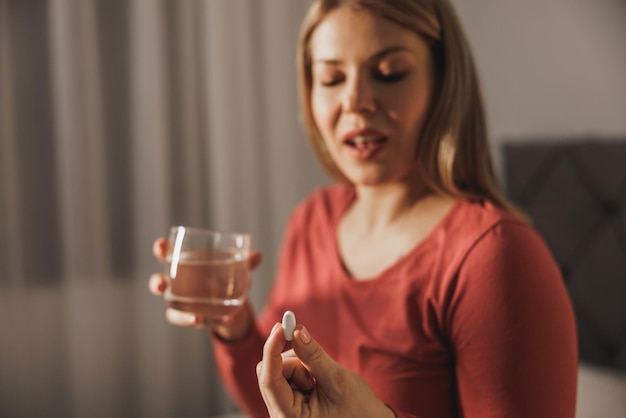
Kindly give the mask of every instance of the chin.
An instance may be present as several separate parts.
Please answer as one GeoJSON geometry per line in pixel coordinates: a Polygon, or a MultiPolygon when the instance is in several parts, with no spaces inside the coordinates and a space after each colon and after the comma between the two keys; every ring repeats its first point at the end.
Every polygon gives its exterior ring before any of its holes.
{"type": "Polygon", "coordinates": [[[356,187],[360,186],[367,187],[386,186],[394,184],[406,183],[409,175],[395,170],[392,172],[380,168],[382,167],[370,167],[370,169],[360,169],[342,170],[344,176],[352,185],[356,187]]]}
{"type": "Polygon", "coordinates": [[[388,184],[394,181],[388,176],[386,176],[381,173],[348,173],[344,175],[350,182],[353,186],[363,186],[370,187],[388,184]]]}

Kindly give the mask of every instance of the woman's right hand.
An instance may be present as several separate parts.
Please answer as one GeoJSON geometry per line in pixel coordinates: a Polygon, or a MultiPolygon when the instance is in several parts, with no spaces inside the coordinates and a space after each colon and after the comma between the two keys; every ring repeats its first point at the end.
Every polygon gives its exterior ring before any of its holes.
{"type": "MultiPolygon", "coordinates": [[[[225,340],[231,341],[243,339],[247,334],[254,317],[252,307],[248,301],[243,307],[230,316],[221,317],[218,319],[215,317],[208,317],[199,312],[194,312],[192,309],[188,310],[179,310],[168,307],[166,311],[166,318],[168,322],[174,325],[192,327],[206,328],[212,330],[221,338],[225,340]]],[[[149,280],[149,286],[150,292],[157,296],[163,296],[168,287],[168,282],[164,275],[160,273],[153,273],[149,280]]],[[[154,255],[160,262],[164,262],[168,251],[169,241],[164,238],[159,238],[154,242],[152,250],[154,255]]],[[[252,251],[250,257],[250,269],[252,270],[256,268],[261,264],[262,256],[260,252],[252,251]]]]}
{"type": "Polygon", "coordinates": [[[258,363],[256,369],[260,391],[271,418],[304,418],[363,417],[392,418],[395,414],[384,402],[376,397],[372,389],[364,379],[339,364],[328,355],[304,326],[298,325],[294,333],[291,350],[283,352],[286,340],[280,323],[276,323],[264,345],[262,361],[258,363]]]}

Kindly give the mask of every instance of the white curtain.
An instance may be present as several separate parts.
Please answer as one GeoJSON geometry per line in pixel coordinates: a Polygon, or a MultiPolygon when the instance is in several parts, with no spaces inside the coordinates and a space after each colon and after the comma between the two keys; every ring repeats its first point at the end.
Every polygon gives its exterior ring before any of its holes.
{"type": "Polygon", "coordinates": [[[260,310],[274,274],[275,259],[285,220],[294,204],[325,179],[307,144],[297,113],[295,53],[298,26],[308,2],[288,0],[0,0],[0,267],[0,417],[208,417],[236,410],[214,371],[209,335],[203,331],[176,328],[165,323],[163,301],[147,293],[147,278],[161,268],[151,255],[151,243],[174,223],[252,232],[255,247],[264,252],[264,265],[255,273],[251,298],[260,310]]]}

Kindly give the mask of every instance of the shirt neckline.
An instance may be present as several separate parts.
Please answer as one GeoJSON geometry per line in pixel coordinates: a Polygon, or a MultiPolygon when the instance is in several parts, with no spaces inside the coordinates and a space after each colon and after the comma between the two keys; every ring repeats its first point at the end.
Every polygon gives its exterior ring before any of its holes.
{"type": "Polygon", "coordinates": [[[344,266],[342,258],[339,250],[337,234],[339,221],[356,197],[356,192],[353,187],[347,187],[346,197],[340,206],[333,219],[331,227],[332,241],[333,262],[343,281],[349,283],[354,286],[370,286],[376,283],[382,282],[417,253],[427,248],[430,242],[434,240],[439,231],[449,224],[450,220],[462,205],[463,199],[459,197],[448,211],[422,240],[417,243],[405,254],[393,263],[388,266],[379,274],[366,279],[358,280],[348,273],[344,266]]]}

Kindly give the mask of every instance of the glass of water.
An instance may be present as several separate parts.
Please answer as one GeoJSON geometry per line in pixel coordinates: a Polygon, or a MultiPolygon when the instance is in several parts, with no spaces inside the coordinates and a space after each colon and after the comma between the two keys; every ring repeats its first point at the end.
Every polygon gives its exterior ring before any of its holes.
{"type": "Polygon", "coordinates": [[[219,320],[232,315],[243,306],[247,298],[251,283],[250,262],[251,236],[248,234],[223,232],[175,225],[170,231],[168,249],[165,261],[165,275],[169,285],[163,296],[168,306],[175,309],[203,315],[206,321],[219,320]]]}

